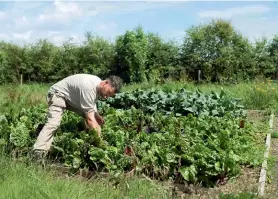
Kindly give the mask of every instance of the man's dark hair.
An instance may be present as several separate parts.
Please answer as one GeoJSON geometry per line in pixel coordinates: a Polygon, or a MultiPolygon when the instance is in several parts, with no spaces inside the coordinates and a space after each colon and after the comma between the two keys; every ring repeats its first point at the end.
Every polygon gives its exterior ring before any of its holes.
{"type": "Polygon", "coordinates": [[[123,81],[120,77],[116,76],[112,76],[114,75],[110,76],[106,79],[110,82],[110,83],[113,88],[115,88],[116,93],[120,92],[121,89],[123,84],[123,81]]]}

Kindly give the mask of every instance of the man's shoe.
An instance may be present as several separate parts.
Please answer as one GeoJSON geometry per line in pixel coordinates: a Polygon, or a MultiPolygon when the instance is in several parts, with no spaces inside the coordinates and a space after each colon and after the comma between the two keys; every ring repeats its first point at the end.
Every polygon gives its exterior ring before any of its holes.
{"type": "Polygon", "coordinates": [[[46,161],[47,151],[43,150],[36,150],[32,151],[32,153],[31,160],[36,163],[40,164],[44,167],[45,167],[46,161]]]}

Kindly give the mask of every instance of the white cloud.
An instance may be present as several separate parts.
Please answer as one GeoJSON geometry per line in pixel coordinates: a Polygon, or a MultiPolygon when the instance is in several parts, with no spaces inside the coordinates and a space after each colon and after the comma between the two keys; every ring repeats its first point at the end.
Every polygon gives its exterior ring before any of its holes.
{"type": "Polygon", "coordinates": [[[167,41],[171,40],[179,43],[183,42],[184,37],[185,35],[185,31],[183,30],[171,30],[166,32],[165,32],[162,34],[161,34],[164,39],[165,37],[166,42],[167,41]]]}
{"type": "Polygon", "coordinates": [[[277,18],[266,15],[272,12],[272,8],[264,5],[248,5],[250,6],[235,7],[223,10],[209,10],[197,12],[201,23],[206,23],[212,18],[216,18],[229,19],[233,26],[237,31],[241,33],[245,36],[252,42],[257,38],[266,37],[270,39],[273,36],[278,33],[278,22],[277,18]]]}
{"type": "Polygon", "coordinates": [[[6,17],[6,13],[2,11],[0,11],[0,19],[4,19],[6,17]]]}
{"type": "MultiPolygon", "coordinates": [[[[84,32],[89,31],[96,35],[102,36],[106,39],[114,41],[116,35],[123,34],[130,25],[129,23],[121,23],[111,16],[121,15],[120,20],[125,19],[125,14],[140,12],[141,16],[144,15],[144,11],[150,10],[159,11],[160,9],[169,8],[173,6],[178,7],[186,2],[174,2],[170,1],[166,2],[142,2],[138,1],[134,2],[122,2],[78,1],[74,1],[64,1],[32,2],[28,4],[24,2],[8,2],[8,6],[0,11],[0,25],[2,28],[0,31],[0,39],[11,40],[18,42],[32,42],[45,37],[57,45],[59,45],[71,38],[74,43],[80,43],[84,38],[84,32]]],[[[195,13],[199,16],[199,20],[206,22],[212,18],[218,18],[231,19],[232,24],[241,32],[251,38],[258,37],[262,35],[270,36],[278,32],[278,22],[277,18],[270,18],[267,14],[271,13],[274,9],[261,4],[225,9],[205,10],[201,12],[195,13]],[[250,16],[257,16],[255,18],[250,16]]],[[[163,29],[159,32],[164,39],[172,39],[182,41],[185,34],[182,29],[186,29],[180,21],[171,28],[165,28],[157,27],[163,29]]],[[[135,27],[140,19],[134,17],[133,26],[135,27]]]]}
{"type": "Polygon", "coordinates": [[[9,38],[10,37],[6,34],[1,34],[0,32],[0,40],[8,40],[9,38]]]}
{"type": "Polygon", "coordinates": [[[52,38],[50,39],[55,43],[53,44],[60,45],[66,40],[65,36],[59,35],[57,35],[52,38]]]}
{"type": "Polygon", "coordinates": [[[0,39],[15,42],[19,44],[26,43],[35,42],[39,39],[47,39],[57,45],[60,45],[71,38],[73,43],[81,43],[84,39],[84,32],[89,31],[96,35],[102,36],[106,39],[113,41],[117,35],[125,32],[125,29],[119,29],[118,26],[109,15],[118,15],[148,10],[158,10],[162,8],[169,7],[178,4],[175,2],[121,2],[117,1],[113,2],[89,1],[64,1],[57,0],[53,1],[33,1],[29,3],[18,1],[11,1],[6,3],[5,8],[0,9],[0,25],[2,28],[0,31],[0,39]]]}
{"type": "Polygon", "coordinates": [[[17,18],[13,21],[15,21],[15,25],[20,26],[29,24],[28,23],[28,21],[26,16],[22,16],[17,18]]]}
{"type": "Polygon", "coordinates": [[[48,31],[48,32],[47,36],[51,36],[50,37],[61,33],[58,31],[48,31]]]}
{"type": "Polygon", "coordinates": [[[63,22],[68,20],[73,17],[79,17],[83,15],[82,9],[80,8],[78,4],[73,2],[69,2],[55,1],[53,4],[55,8],[54,12],[52,9],[48,10],[49,11],[45,13],[40,15],[39,16],[37,20],[39,22],[43,22],[48,21],[57,22],[61,21],[63,22]]]}
{"type": "Polygon", "coordinates": [[[116,29],[117,28],[117,24],[114,22],[110,22],[106,23],[98,24],[95,29],[97,32],[110,31],[112,31],[116,29]]]}
{"type": "Polygon", "coordinates": [[[231,21],[232,25],[244,35],[248,37],[251,42],[255,41],[255,39],[263,37],[268,37],[266,38],[271,39],[274,35],[278,34],[278,22],[277,18],[259,17],[261,18],[251,18],[239,19],[235,19],[231,21]]]}
{"type": "Polygon", "coordinates": [[[153,2],[81,2],[69,2],[59,1],[55,0],[52,4],[51,8],[50,8],[43,13],[38,16],[37,21],[43,23],[47,21],[50,22],[57,22],[61,21],[65,22],[78,17],[91,17],[106,13],[110,14],[121,13],[121,14],[125,13],[129,13],[133,12],[146,10],[151,9],[157,9],[171,6],[175,5],[180,2],[159,2],[161,3],[153,2]]]}
{"type": "Polygon", "coordinates": [[[12,33],[13,37],[16,39],[29,40],[31,36],[32,32],[33,31],[26,31],[28,32],[16,33],[12,33]]]}
{"type": "Polygon", "coordinates": [[[78,36],[75,34],[68,34],[63,32],[57,31],[48,31],[46,35],[41,35],[37,37],[38,39],[43,37],[48,39],[51,42],[58,46],[62,45],[65,42],[70,40],[70,42],[74,43],[79,44],[84,41],[84,36],[78,36]]]}
{"type": "Polygon", "coordinates": [[[198,13],[198,16],[202,18],[228,18],[235,17],[243,15],[258,14],[263,14],[268,12],[272,9],[270,7],[262,5],[249,5],[251,6],[246,6],[230,8],[223,10],[210,10],[202,11],[198,13]]]}
{"type": "Polygon", "coordinates": [[[109,2],[105,4],[94,5],[95,7],[99,12],[100,13],[119,13],[123,14],[126,13],[130,13],[140,11],[150,10],[153,9],[157,10],[163,8],[164,8],[178,5],[185,2],[168,1],[166,2],[156,2],[148,1],[142,2],[138,1],[134,2],[122,2],[120,1],[116,3],[109,2]]]}

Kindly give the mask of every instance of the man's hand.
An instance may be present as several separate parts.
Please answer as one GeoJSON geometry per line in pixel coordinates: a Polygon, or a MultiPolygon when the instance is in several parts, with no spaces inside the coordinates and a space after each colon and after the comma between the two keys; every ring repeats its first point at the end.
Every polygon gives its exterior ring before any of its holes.
{"type": "Polygon", "coordinates": [[[95,116],[95,112],[91,112],[84,115],[86,115],[86,122],[88,126],[91,129],[95,129],[98,133],[99,138],[101,135],[101,128],[99,124],[96,120],[95,116]]]}
{"type": "Polygon", "coordinates": [[[99,125],[103,125],[105,122],[102,116],[100,116],[98,112],[95,112],[95,118],[99,125]]]}

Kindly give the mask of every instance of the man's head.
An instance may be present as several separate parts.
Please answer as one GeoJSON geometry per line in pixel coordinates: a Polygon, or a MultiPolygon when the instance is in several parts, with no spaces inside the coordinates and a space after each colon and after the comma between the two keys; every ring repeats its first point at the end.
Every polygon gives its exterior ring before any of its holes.
{"type": "Polygon", "coordinates": [[[120,92],[123,82],[121,78],[116,76],[109,76],[109,77],[102,81],[101,82],[98,87],[98,92],[101,97],[106,98],[113,96],[117,93],[120,92]]]}

